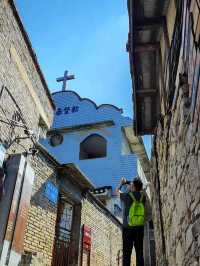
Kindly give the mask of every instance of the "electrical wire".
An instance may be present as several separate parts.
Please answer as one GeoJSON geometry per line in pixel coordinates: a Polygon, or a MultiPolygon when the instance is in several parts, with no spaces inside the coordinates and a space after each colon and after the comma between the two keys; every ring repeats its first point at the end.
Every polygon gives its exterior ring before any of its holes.
{"type": "Polygon", "coordinates": [[[36,136],[34,136],[29,133],[30,129],[27,125],[22,112],[19,106],[14,98],[11,93],[6,86],[2,86],[2,88],[0,92],[0,100],[1,100],[3,93],[4,89],[6,91],[15,105],[19,115],[22,122],[22,124],[12,119],[10,119],[8,118],[6,113],[2,106],[0,104],[0,109],[1,109],[5,117],[6,118],[2,119],[0,117],[0,122],[4,123],[10,126],[10,128],[12,131],[8,137],[10,138],[10,145],[8,145],[9,147],[14,143],[16,142],[17,144],[23,146],[22,144],[17,143],[16,140],[25,139],[30,139],[32,142],[34,147],[35,147],[37,142],[36,140],[36,136]],[[28,136],[26,137],[20,137],[13,139],[15,140],[11,140],[12,138],[13,130],[16,128],[14,127],[17,127],[25,129],[26,132],[23,132],[28,136]]]}

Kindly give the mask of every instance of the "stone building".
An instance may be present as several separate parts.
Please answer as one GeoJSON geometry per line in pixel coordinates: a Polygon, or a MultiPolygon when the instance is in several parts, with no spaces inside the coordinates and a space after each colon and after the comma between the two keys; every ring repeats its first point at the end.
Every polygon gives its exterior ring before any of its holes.
{"type": "Polygon", "coordinates": [[[151,164],[152,171],[150,176],[151,182],[152,202],[156,239],[157,265],[200,265],[200,259],[200,195],[200,124],[199,120],[200,106],[200,84],[199,80],[200,72],[200,0],[141,1],[135,0],[128,0],[129,24],[129,36],[127,46],[130,59],[131,73],[133,84],[134,114],[134,128],[137,135],[149,134],[154,136],[151,164]]]}
{"type": "Polygon", "coordinates": [[[36,149],[35,145],[39,136],[43,136],[50,127],[53,119],[54,107],[48,88],[26,33],[19,17],[13,1],[2,0],[0,3],[0,56],[1,60],[0,69],[0,158],[0,198],[0,265],[13,265],[13,261],[17,264],[20,260],[23,248],[24,237],[33,181],[34,181],[34,173],[32,165],[32,154],[35,154],[36,149]]]}
{"type": "Polygon", "coordinates": [[[24,145],[26,149],[31,148],[34,140],[33,137],[37,137],[50,127],[52,123],[54,109],[54,105],[49,91],[43,75],[41,71],[36,57],[18,14],[13,2],[4,0],[0,4],[1,19],[0,22],[1,29],[0,36],[0,55],[1,59],[0,78],[0,101],[1,111],[0,109],[1,126],[0,130],[1,143],[5,145],[9,153],[14,153],[24,151],[24,148],[18,144],[24,145]],[[14,139],[18,135],[23,139],[14,139]],[[30,141],[26,141],[25,137],[29,137],[30,141]]]}
{"type": "Polygon", "coordinates": [[[59,265],[95,265],[121,265],[122,236],[120,222],[107,210],[104,205],[88,191],[94,187],[90,182],[77,167],[73,164],[60,165],[40,144],[38,147],[39,151],[38,156],[34,158],[33,167],[36,176],[33,188],[29,211],[28,212],[28,219],[24,241],[24,251],[20,265],[23,266],[34,265],[41,266],[50,265],[54,266],[59,265]],[[54,188],[54,193],[51,192],[54,188]]]}

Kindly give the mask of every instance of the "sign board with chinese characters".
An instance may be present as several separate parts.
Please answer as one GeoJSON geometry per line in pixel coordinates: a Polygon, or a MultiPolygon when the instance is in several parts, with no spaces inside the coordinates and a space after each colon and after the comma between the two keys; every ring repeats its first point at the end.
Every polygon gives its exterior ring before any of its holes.
{"type": "Polygon", "coordinates": [[[44,191],[44,196],[51,202],[55,204],[57,203],[58,195],[58,188],[50,181],[48,181],[45,186],[44,191]]]}
{"type": "Polygon", "coordinates": [[[79,112],[79,106],[70,106],[72,107],[68,106],[63,107],[65,108],[57,108],[56,113],[56,115],[60,115],[65,114],[63,115],[71,114],[79,112]]]}
{"type": "Polygon", "coordinates": [[[0,144],[0,167],[2,167],[4,160],[6,152],[6,150],[3,144],[0,144]]]}
{"type": "Polygon", "coordinates": [[[72,126],[78,125],[91,124],[110,120],[114,121],[116,117],[116,119],[121,119],[122,110],[112,105],[108,104],[103,104],[99,106],[93,101],[89,99],[85,98],[81,98],[76,92],[70,91],[59,91],[61,92],[56,92],[52,94],[53,100],[56,106],[54,121],[52,127],[54,129],[71,127],[72,126]]]}

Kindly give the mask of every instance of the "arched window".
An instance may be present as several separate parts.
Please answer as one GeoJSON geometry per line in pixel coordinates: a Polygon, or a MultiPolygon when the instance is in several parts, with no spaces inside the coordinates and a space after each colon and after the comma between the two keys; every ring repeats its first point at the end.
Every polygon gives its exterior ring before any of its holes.
{"type": "Polygon", "coordinates": [[[80,157],[79,155],[80,160],[97,158],[106,157],[107,147],[107,142],[105,138],[97,134],[93,134],[89,136],[86,139],[81,142],[80,147],[80,157]]]}

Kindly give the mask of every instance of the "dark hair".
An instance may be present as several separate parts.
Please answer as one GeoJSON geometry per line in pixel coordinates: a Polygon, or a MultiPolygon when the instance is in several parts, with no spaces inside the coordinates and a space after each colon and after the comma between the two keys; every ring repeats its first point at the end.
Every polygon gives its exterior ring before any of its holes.
{"type": "Polygon", "coordinates": [[[141,180],[139,179],[141,178],[136,178],[133,180],[133,184],[134,186],[137,191],[141,191],[143,187],[143,184],[141,180]]]}
{"type": "Polygon", "coordinates": [[[131,181],[126,180],[124,183],[124,185],[130,185],[131,183],[131,181]]]}

